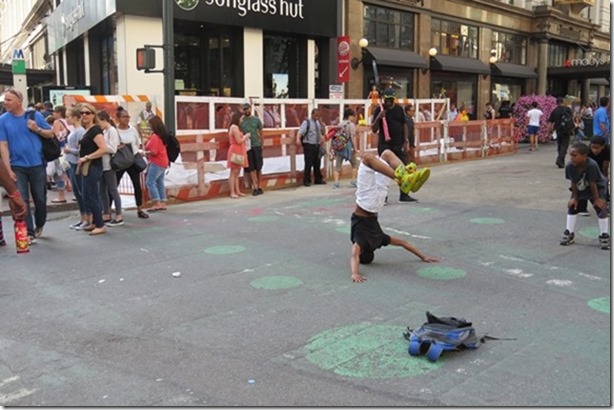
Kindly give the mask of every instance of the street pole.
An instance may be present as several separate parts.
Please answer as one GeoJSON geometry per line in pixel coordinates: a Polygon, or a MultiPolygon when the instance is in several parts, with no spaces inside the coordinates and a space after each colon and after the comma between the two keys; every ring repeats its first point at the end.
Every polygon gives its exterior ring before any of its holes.
{"type": "Polygon", "coordinates": [[[163,28],[163,46],[164,68],[163,72],[164,80],[164,121],[167,128],[170,132],[175,132],[175,86],[174,57],[174,18],[173,13],[174,1],[168,0],[162,0],[163,6],[162,12],[163,28]]]}

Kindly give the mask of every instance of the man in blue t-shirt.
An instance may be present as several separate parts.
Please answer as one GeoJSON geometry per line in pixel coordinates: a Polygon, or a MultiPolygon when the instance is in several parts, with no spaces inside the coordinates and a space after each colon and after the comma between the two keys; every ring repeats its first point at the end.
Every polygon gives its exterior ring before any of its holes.
{"type": "Polygon", "coordinates": [[[607,108],[609,105],[609,97],[603,96],[600,100],[600,106],[594,114],[593,121],[593,136],[598,136],[602,137],[606,141],[606,145],[610,145],[610,120],[608,115],[607,108]]]}
{"type": "Polygon", "coordinates": [[[53,138],[53,131],[40,112],[32,111],[33,119],[30,119],[30,112],[26,112],[22,106],[23,97],[21,92],[13,88],[9,88],[5,93],[4,100],[4,106],[7,112],[0,116],[0,157],[9,172],[11,179],[15,181],[22,197],[28,206],[28,210],[26,220],[31,244],[35,242],[35,238],[40,236],[46,221],[46,163],[43,157],[41,141],[39,137],[48,138],[53,138]],[[34,222],[29,205],[30,192],[34,203],[34,222]]]}

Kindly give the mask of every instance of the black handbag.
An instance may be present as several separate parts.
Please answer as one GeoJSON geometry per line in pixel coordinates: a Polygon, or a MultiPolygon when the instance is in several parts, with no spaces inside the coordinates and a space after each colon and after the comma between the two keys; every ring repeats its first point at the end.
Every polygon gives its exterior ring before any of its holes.
{"type": "Polygon", "coordinates": [[[46,138],[39,136],[42,144],[42,148],[43,158],[48,162],[53,162],[61,156],[61,148],[60,143],[57,137],[53,136],[52,138],[46,138]]]}
{"type": "MultiPolygon", "coordinates": [[[[60,143],[56,135],[51,138],[45,138],[37,134],[37,135],[41,141],[42,147],[42,151],[43,157],[46,162],[52,162],[60,157],[62,152],[60,143]]],[[[35,121],[35,110],[31,110],[27,112],[27,114],[29,120],[35,121]]]]}
{"type": "Polygon", "coordinates": [[[126,144],[117,149],[116,153],[111,157],[111,167],[113,170],[120,171],[125,170],[130,167],[135,163],[135,156],[133,153],[131,144],[126,144]]]}
{"type": "Polygon", "coordinates": [[[134,157],[134,164],[136,168],[137,168],[139,172],[143,172],[147,167],[147,163],[141,153],[137,153],[134,157]]]}

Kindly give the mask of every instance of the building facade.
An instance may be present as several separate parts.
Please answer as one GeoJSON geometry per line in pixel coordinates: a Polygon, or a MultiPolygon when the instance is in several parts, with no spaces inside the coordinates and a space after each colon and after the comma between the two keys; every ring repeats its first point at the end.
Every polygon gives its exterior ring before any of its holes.
{"type": "Polygon", "coordinates": [[[526,0],[489,1],[483,0],[450,0],[446,1],[424,0],[346,0],[344,4],[347,23],[346,33],[350,36],[352,54],[356,60],[347,89],[348,98],[364,98],[369,94],[375,79],[394,82],[398,88],[397,94],[402,97],[429,98],[448,97],[457,107],[464,106],[473,118],[481,118],[485,102],[491,102],[497,107],[504,100],[514,101],[523,94],[550,94],[558,96],[574,96],[586,101],[596,101],[598,97],[609,93],[609,77],[610,43],[609,32],[610,10],[608,2],[597,0],[530,1],[526,0]],[[579,66],[600,66],[580,73],[579,66]],[[367,47],[361,50],[360,39],[366,39],[367,47]]]}
{"type": "MultiPolygon", "coordinates": [[[[515,101],[522,94],[573,95],[585,101],[592,101],[609,92],[610,30],[610,4],[604,0],[250,0],[175,0],[173,13],[175,94],[278,98],[328,98],[330,85],[339,85],[337,36],[349,36],[351,65],[349,81],[344,84],[343,95],[347,98],[366,98],[376,79],[388,79],[398,85],[398,96],[419,98],[448,97],[458,106],[463,105],[477,119],[485,102],[515,101]],[[369,41],[365,49],[359,46],[361,38],[369,41]]],[[[30,68],[54,69],[54,84],[60,86],[89,87],[94,94],[144,94],[164,96],[163,74],[138,71],[136,67],[136,49],[148,45],[163,45],[162,0],[108,0],[100,2],[88,0],[0,0],[1,56],[9,64],[12,50],[23,47],[30,68]]],[[[156,67],[163,68],[162,54],[158,48],[156,67]]]]}

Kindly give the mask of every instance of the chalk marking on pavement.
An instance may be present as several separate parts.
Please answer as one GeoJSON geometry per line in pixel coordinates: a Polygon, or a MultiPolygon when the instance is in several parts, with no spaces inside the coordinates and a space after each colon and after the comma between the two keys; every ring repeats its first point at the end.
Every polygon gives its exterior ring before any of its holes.
{"type": "Polygon", "coordinates": [[[324,219],[320,221],[324,224],[327,224],[332,223],[337,225],[338,226],[342,226],[347,224],[347,222],[346,220],[336,219],[324,219]]]}
{"type": "Polygon", "coordinates": [[[499,254],[500,258],[507,260],[517,261],[521,262],[525,262],[525,260],[520,258],[515,257],[506,255],[500,255],[499,254]]]}
{"type": "Polygon", "coordinates": [[[526,278],[531,277],[534,275],[531,273],[524,273],[522,269],[507,269],[505,272],[511,275],[513,275],[522,278],[526,278]]]}
{"type": "Polygon", "coordinates": [[[150,253],[149,251],[143,248],[139,249],[143,252],[150,253]]]}
{"type": "Polygon", "coordinates": [[[20,377],[18,376],[14,376],[5,379],[1,381],[0,382],[0,388],[9,383],[14,381],[19,380],[20,377]]]}
{"type": "Polygon", "coordinates": [[[572,281],[566,280],[552,279],[545,282],[548,284],[559,286],[562,287],[568,287],[572,285],[573,283],[572,281]]]}
{"type": "Polygon", "coordinates": [[[6,403],[14,401],[22,398],[32,394],[33,393],[37,391],[37,389],[30,390],[23,388],[15,392],[0,395],[0,403],[6,404],[6,403]]]}
{"type": "Polygon", "coordinates": [[[388,231],[402,235],[409,236],[414,238],[425,239],[432,239],[432,237],[425,236],[412,234],[408,232],[403,231],[392,228],[387,227],[386,226],[385,231],[388,231]]]}
{"type": "Polygon", "coordinates": [[[597,276],[592,275],[583,273],[584,272],[579,272],[579,276],[585,277],[591,280],[602,280],[602,278],[597,276]]]}

